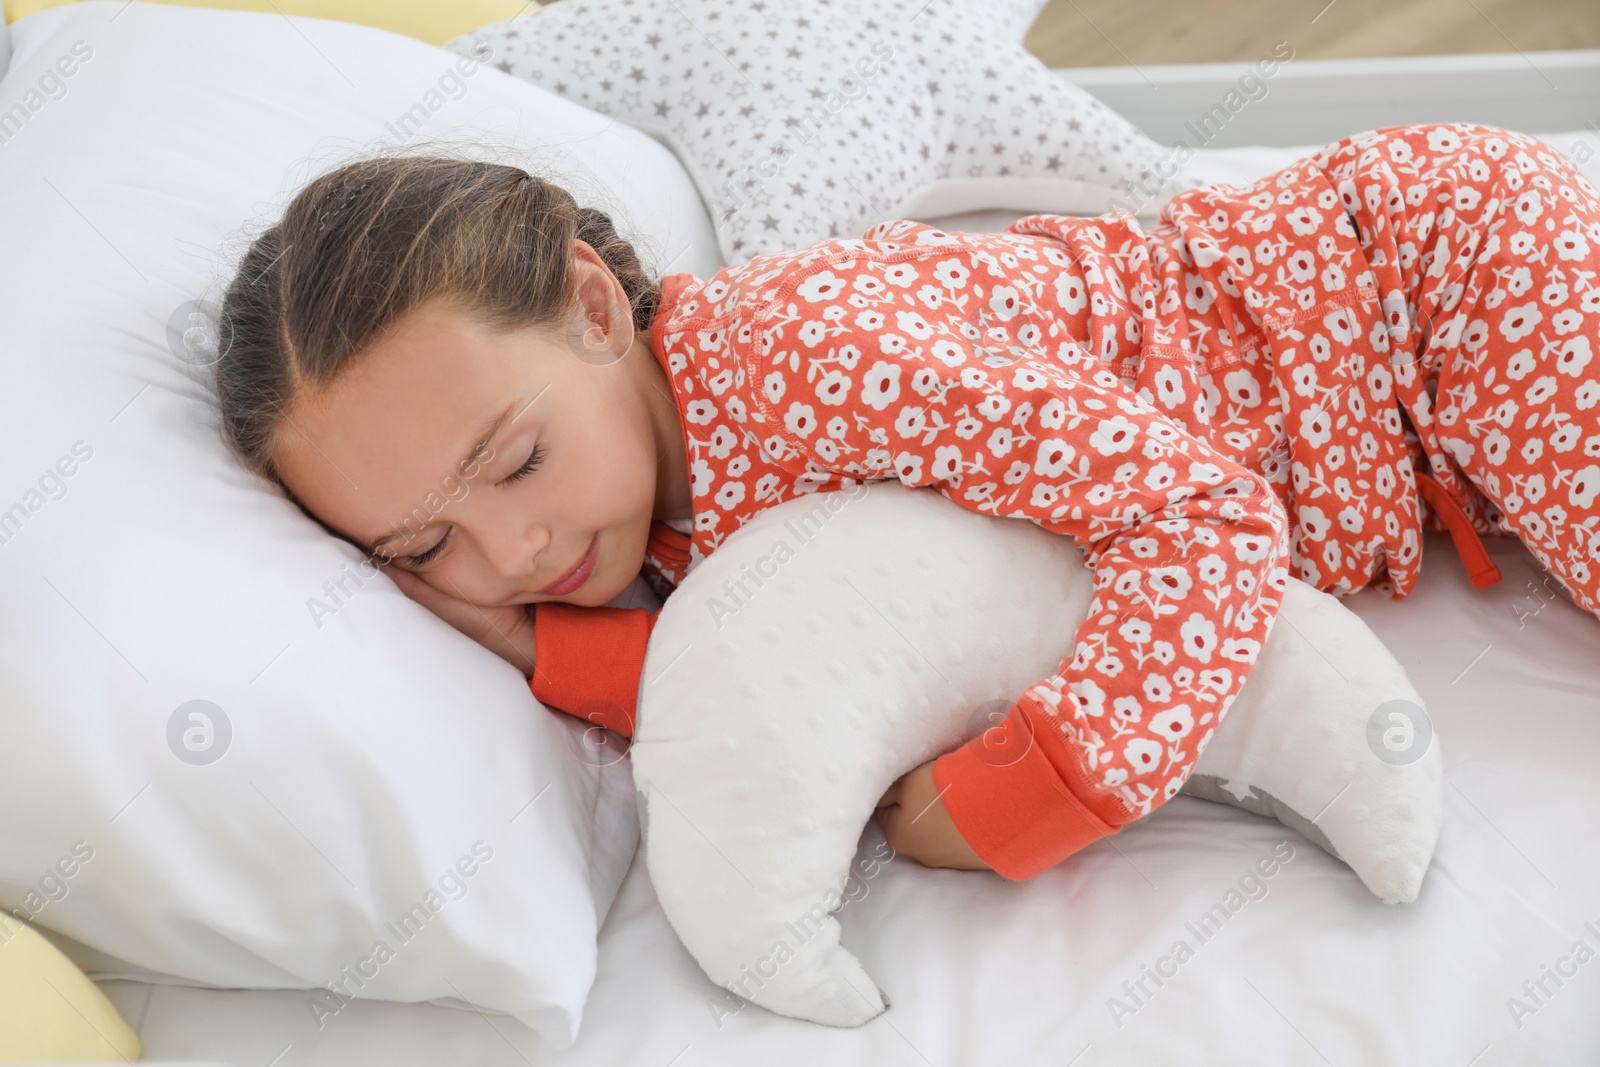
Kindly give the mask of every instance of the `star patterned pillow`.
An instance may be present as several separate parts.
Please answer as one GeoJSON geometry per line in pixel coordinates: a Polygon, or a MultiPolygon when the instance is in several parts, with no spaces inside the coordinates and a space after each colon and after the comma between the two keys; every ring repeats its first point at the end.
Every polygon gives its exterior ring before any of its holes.
{"type": "Polygon", "coordinates": [[[1019,42],[1046,0],[813,0],[802,5],[765,0],[560,0],[526,15],[482,28],[445,46],[468,56],[490,49],[500,69],[648,132],[672,148],[693,176],[711,213],[726,264],[863,232],[876,222],[990,208],[1095,215],[1129,200],[1150,205],[1196,183],[1176,157],[1084,91],[1054,75],[1019,42]]]}

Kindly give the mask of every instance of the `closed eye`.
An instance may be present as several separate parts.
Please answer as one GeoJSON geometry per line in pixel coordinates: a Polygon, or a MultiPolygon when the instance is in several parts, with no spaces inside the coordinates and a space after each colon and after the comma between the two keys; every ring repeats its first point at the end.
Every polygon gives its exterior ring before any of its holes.
{"type": "Polygon", "coordinates": [[[534,449],[524,464],[505,478],[501,484],[512,483],[529,474],[540,465],[545,457],[545,451],[542,444],[538,444],[534,449]]]}
{"type": "Polygon", "coordinates": [[[418,555],[406,557],[398,557],[399,561],[403,562],[410,568],[414,569],[426,566],[438,557],[449,537],[448,530],[446,534],[432,549],[418,555]]]}
{"type": "MultiPolygon", "coordinates": [[[[450,538],[448,530],[446,534],[432,549],[414,556],[394,557],[390,562],[401,562],[411,569],[418,569],[426,566],[437,558],[450,538]]],[[[533,472],[542,462],[545,457],[544,445],[538,444],[523,464],[499,483],[503,485],[515,482],[533,472]]]]}

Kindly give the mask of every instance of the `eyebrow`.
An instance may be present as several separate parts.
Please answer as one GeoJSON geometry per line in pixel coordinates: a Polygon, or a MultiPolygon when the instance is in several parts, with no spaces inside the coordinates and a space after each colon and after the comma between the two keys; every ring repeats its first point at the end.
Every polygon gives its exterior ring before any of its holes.
{"type": "MultiPolygon", "coordinates": [[[[457,466],[458,470],[467,467],[497,433],[509,417],[515,405],[514,401],[506,409],[493,419],[476,435],[477,443],[473,445],[457,466]]],[[[375,554],[382,545],[407,535],[407,529],[403,526],[383,535],[370,544],[368,554],[375,554]]]]}

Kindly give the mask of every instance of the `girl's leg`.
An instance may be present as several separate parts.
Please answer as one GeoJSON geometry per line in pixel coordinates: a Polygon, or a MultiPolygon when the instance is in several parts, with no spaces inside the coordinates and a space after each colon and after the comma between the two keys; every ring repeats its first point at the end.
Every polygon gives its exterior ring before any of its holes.
{"type": "Polygon", "coordinates": [[[1459,502],[1478,531],[1514,532],[1585,610],[1600,610],[1600,393],[1600,192],[1563,154],[1533,137],[1486,126],[1453,123],[1378,130],[1331,145],[1316,157],[1361,229],[1362,245],[1377,277],[1390,337],[1394,387],[1428,456],[1428,471],[1459,502]]]}
{"type": "Polygon", "coordinates": [[[1146,299],[1145,341],[1132,386],[1143,398],[1242,465],[1258,472],[1279,497],[1291,522],[1290,574],[1325,592],[1341,596],[1372,584],[1403,597],[1415,582],[1421,547],[1421,520],[1409,453],[1388,372],[1389,340],[1378,291],[1357,231],[1328,175],[1308,156],[1248,184],[1205,187],[1180,193],[1164,204],[1159,222],[1147,231],[1155,293],[1146,299]]]}

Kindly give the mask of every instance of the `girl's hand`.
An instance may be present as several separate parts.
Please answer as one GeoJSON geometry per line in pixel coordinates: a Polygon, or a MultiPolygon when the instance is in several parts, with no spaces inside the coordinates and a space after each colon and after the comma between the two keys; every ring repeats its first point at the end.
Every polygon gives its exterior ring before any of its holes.
{"type": "Polygon", "coordinates": [[[483,607],[443,592],[401,567],[389,565],[382,568],[408,598],[413,599],[465,635],[518,668],[527,679],[533,677],[535,662],[534,625],[534,605],[515,605],[500,607],[483,607]]]}
{"type": "Polygon", "coordinates": [[[909,856],[926,867],[988,870],[993,869],[979,857],[960,835],[943,805],[933,779],[933,760],[908,772],[890,786],[876,806],[875,814],[886,835],[888,843],[895,852],[909,856]]]}

